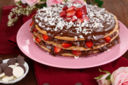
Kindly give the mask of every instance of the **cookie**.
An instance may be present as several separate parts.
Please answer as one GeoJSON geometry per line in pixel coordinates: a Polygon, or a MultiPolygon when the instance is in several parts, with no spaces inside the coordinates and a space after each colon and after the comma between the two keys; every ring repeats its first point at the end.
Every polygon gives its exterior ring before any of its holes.
{"type": "Polygon", "coordinates": [[[13,80],[15,78],[12,76],[6,76],[2,78],[2,81],[7,82],[13,80]]]}
{"type": "Polygon", "coordinates": [[[18,78],[24,75],[24,70],[22,69],[23,68],[18,66],[14,68],[13,71],[13,75],[17,78],[18,78]]]}
{"type": "Polygon", "coordinates": [[[8,76],[12,76],[13,75],[12,71],[13,73],[13,69],[9,67],[6,67],[4,70],[5,75],[8,76]]]}
{"type": "Polygon", "coordinates": [[[21,67],[24,71],[25,74],[26,70],[25,66],[20,64],[20,65],[17,66],[21,67]]]}

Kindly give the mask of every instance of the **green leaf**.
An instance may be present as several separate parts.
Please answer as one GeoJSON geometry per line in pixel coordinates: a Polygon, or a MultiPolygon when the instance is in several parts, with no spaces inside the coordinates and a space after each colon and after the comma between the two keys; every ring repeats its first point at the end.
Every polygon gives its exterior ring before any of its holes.
{"type": "Polygon", "coordinates": [[[93,78],[97,80],[102,78],[103,76],[104,75],[100,75],[100,76],[93,78]]]}
{"type": "Polygon", "coordinates": [[[98,4],[99,7],[102,7],[103,3],[103,1],[100,1],[98,4]]]}
{"type": "MultiPolygon", "coordinates": [[[[93,78],[97,80],[102,78],[105,74],[101,75],[97,77],[93,78]]],[[[111,76],[111,74],[109,74],[106,78],[106,80],[110,80],[111,76]]]]}
{"type": "Polygon", "coordinates": [[[101,72],[105,73],[109,73],[112,74],[108,71],[104,71],[100,69],[98,70],[101,72]]]}
{"type": "Polygon", "coordinates": [[[102,7],[103,3],[103,1],[101,0],[95,0],[94,2],[100,7],[102,7]]]}
{"type": "Polygon", "coordinates": [[[41,8],[46,7],[46,3],[44,4],[37,4],[36,6],[37,8],[41,8]]]}
{"type": "Polygon", "coordinates": [[[64,2],[67,2],[69,0],[64,0],[64,2]]]}
{"type": "Polygon", "coordinates": [[[106,73],[104,74],[94,78],[94,79],[98,80],[96,79],[100,79],[106,74],[110,74],[106,77],[106,80],[110,80],[111,76],[111,73],[108,71],[104,71],[100,69],[99,68],[99,72],[101,72],[106,73]]]}
{"type": "Polygon", "coordinates": [[[41,1],[45,1],[46,3],[46,0],[39,0],[41,1]]]}
{"type": "Polygon", "coordinates": [[[97,3],[101,0],[95,0],[96,4],[97,3]]]}
{"type": "Polygon", "coordinates": [[[110,80],[111,76],[111,74],[109,74],[106,78],[106,80],[110,80]]]}

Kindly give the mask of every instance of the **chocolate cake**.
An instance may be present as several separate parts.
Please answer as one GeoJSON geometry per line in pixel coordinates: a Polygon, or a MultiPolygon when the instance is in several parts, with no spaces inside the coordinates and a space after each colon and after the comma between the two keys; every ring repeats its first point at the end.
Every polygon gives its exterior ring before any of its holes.
{"type": "Polygon", "coordinates": [[[96,6],[92,5],[83,4],[71,3],[63,3],[55,5],[54,5],[50,7],[45,7],[41,9],[38,10],[36,14],[33,18],[31,25],[31,31],[33,35],[34,42],[40,47],[51,54],[57,56],[55,55],[68,56],[86,56],[92,54],[103,52],[109,49],[115,45],[119,43],[119,29],[118,22],[116,16],[106,10],[104,9],[106,8],[100,8],[96,6]]]}

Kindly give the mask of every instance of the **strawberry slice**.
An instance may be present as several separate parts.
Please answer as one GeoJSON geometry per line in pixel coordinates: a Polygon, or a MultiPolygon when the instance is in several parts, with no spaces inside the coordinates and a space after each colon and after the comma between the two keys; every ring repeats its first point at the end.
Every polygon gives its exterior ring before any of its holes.
{"type": "Polygon", "coordinates": [[[33,20],[30,24],[31,27],[34,23],[33,20]]]}
{"type": "Polygon", "coordinates": [[[75,15],[76,11],[74,10],[69,11],[67,13],[67,17],[73,17],[75,15]]]}
{"type": "Polygon", "coordinates": [[[35,39],[36,42],[40,43],[41,41],[37,36],[35,39]]]}
{"type": "Polygon", "coordinates": [[[66,17],[66,13],[67,12],[64,11],[60,12],[60,17],[66,17]]]}
{"type": "Polygon", "coordinates": [[[43,35],[43,38],[46,42],[49,38],[49,36],[45,35],[43,35]]]}
{"type": "Polygon", "coordinates": [[[75,11],[76,6],[75,8],[75,6],[72,6],[66,10],[66,12],[73,11],[75,11]]]}
{"type": "Polygon", "coordinates": [[[59,53],[61,50],[61,48],[55,47],[54,48],[54,53],[59,53]]]}
{"type": "Polygon", "coordinates": [[[72,44],[68,43],[62,43],[62,45],[64,48],[68,48],[72,46],[72,44]]]}
{"type": "Polygon", "coordinates": [[[82,14],[82,10],[83,9],[79,8],[76,10],[76,14],[77,18],[82,18],[83,12],[82,14]]]}
{"type": "Polygon", "coordinates": [[[68,9],[69,8],[65,5],[63,8],[64,11],[68,9]]]}
{"type": "Polygon", "coordinates": [[[92,41],[88,41],[85,43],[88,48],[91,48],[93,46],[93,42],[92,41]]]}
{"type": "Polygon", "coordinates": [[[72,51],[73,54],[77,56],[80,56],[81,55],[81,51],[72,51]]]}
{"type": "Polygon", "coordinates": [[[111,41],[111,37],[109,36],[104,38],[107,43],[109,43],[111,41]]]}
{"type": "Polygon", "coordinates": [[[87,14],[87,11],[86,6],[83,6],[82,9],[85,15],[87,14]]]}

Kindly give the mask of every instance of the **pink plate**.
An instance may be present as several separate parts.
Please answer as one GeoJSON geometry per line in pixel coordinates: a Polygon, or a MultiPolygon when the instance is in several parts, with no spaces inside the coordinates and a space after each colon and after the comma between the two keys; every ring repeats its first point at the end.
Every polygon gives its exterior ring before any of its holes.
{"type": "Polygon", "coordinates": [[[90,56],[88,57],[84,57],[77,59],[66,57],[59,56],[55,57],[51,55],[46,52],[45,52],[34,43],[32,38],[32,34],[30,33],[30,29],[29,25],[31,22],[31,20],[30,20],[26,22],[20,29],[17,35],[17,42],[19,47],[23,53],[24,53],[30,58],[42,64],[44,64],[50,66],[62,68],[75,69],[80,69],[94,67],[106,64],[111,62],[117,59],[125,53],[128,49],[128,29],[120,22],[119,21],[120,25],[120,44],[117,45],[113,47],[107,51],[104,52],[99,54],[90,56]]]}

